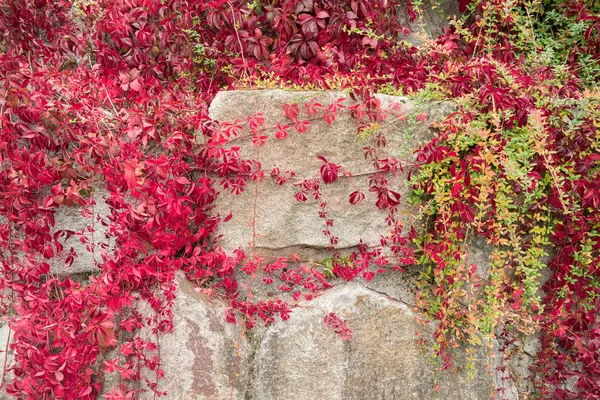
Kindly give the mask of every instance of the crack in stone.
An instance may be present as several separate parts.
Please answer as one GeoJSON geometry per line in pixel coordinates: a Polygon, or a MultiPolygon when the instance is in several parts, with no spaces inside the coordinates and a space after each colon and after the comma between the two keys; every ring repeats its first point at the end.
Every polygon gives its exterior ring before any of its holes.
{"type": "Polygon", "coordinates": [[[363,283],[359,282],[361,286],[369,290],[384,296],[392,300],[403,304],[412,309],[414,306],[414,304],[411,304],[405,301],[392,296],[386,293],[367,286],[363,283]]]}
{"type": "Polygon", "coordinates": [[[526,351],[523,349],[521,349],[522,352],[529,357],[533,359],[534,357],[535,359],[535,355],[532,354],[527,351],[526,351]]]}
{"type": "MultiPolygon", "coordinates": [[[[256,249],[261,249],[271,251],[285,251],[294,250],[299,251],[307,249],[316,250],[328,250],[331,248],[328,246],[324,246],[304,244],[300,244],[298,245],[294,245],[279,247],[256,246],[256,249]]],[[[336,247],[333,249],[334,251],[355,249],[357,247],[355,244],[351,246],[341,247],[336,247]]]]}
{"type": "Polygon", "coordinates": [[[255,395],[256,385],[258,378],[257,364],[258,362],[258,353],[263,342],[266,333],[269,327],[265,327],[265,329],[260,331],[252,330],[246,332],[247,344],[250,348],[248,357],[246,361],[248,369],[249,376],[247,381],[245,390],[243,390],[243,395],[245,400],[255,400],[255,395]]]}

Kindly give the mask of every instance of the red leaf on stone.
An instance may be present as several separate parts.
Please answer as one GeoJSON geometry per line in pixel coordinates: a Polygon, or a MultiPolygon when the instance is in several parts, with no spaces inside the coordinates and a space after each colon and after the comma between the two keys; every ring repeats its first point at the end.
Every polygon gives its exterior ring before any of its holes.
{"type": "Polygon", "coordinates": [[[329,184],[332,183],[338,179],[338,175],[340,166],[329,162],[322,156],[317,157],[325,163],[320,170],[321,176],[325,184],[329,184]]]}
{"type": "Polygon", "coordinates": [[[288,125],[284,125],[276,124],[277,130],[276,134],[275,135],[276,139],[283,139],[287,137],[288,136],[288,132],[286,131],[291,127],[288,125]]]}
{"type": "Polygon", "coordinates": [[[334,331],[337,334],[344,340],[351,340],[352,336],[352,331],[348,327],[346,321],[341,319],[334,313],[330,313],[325,316],[324,320],[325,324],[331,327],[334,331]]]}
{"type": "Polygon", "coordinates": [[[305,202],[307,199],[306,193],[302,191],[298,192],[297,192],[295,196],[296,200],[300,202],[305,202]]]}
{"type": "Polygon", "coordinates": [[[350,194],[349,202],[353,205],[357,205],[361,203],[364,200],[365,196],[362,192],[358,191],[356,191],[350,194]]]}
{"type": "Polygon", "coordinates": [[[293,103],[291,104],[284,104],[283,106],[285,114],[289,119],[296,120],[299,113],[298,103],[293,103]]]}
{"type": "Polygon", "coordinates": [[[301,133],[305,132],[310,125],[311,125],[310,121],[296,121],[294,128],[295,128],[297,132],[301,133]]]}

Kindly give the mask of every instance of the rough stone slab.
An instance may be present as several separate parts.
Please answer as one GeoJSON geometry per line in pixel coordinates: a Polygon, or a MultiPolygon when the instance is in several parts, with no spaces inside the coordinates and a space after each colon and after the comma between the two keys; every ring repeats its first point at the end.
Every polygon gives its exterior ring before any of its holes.
{"type": "Polygon", "coordinates": [[[539,334],[536,334],[525,336],[522,341],[516,341],[511,349],[510,359],[509,363],[519,392],[523,398],[530,398],[534,396],[535,390],[532,383],[530,368],[534,365],[538,351],[540,350],[540,341],[539,334]]]}
{"type": "MultiPolygon", "coordinates": [[[[221,122],[232,122],[260,111],[265,117],[265,134],[270,136],[265,145],[260,148],[252,144],[247,130],[227,146],[239,147],[242,158],[259,160],[266,173],[264,181],[257,184],[251,183],[239,197],[226,192],[218,197],[216,210],[223,216],[233,213],[231,220],[223,224],[219,232],[222,236],[219,243],[228,252],[240,247],[247,249],[253,237],[254,202],[256,197],[256,245],[259,251],[268,252],[306,252],[309,257],[318,257],[314,253],[329,246],[329,240],[322,232],[325,227],[324,219],[319,218],[319,201],[310,200],[302,204],[295,199],[296,188],[289,183],[281,187],[268,175],[274,167],[295,172],[298,179],[318,177],[322,162],[317,156],[324,156],[328,161],[342,166],[354,174],[352,181],[342,177],[330,185],[320,185],[324,200],[328,203],[327,210],[334,223],[332,233],[340,238],[335,249],[347,249],[355,247],[361,239],[369,245],[378,245],[380,235],[386,235],[389,229],[385,220],[386,212],[375,208],[376,196],[368,190],[369,178],[374,170],[370,160],[365,160],[363,147],[371,144],[371,138],[360,140],[357,136],[357,122],[344,110],[330,126],[321,118],[314,121],[305,133],[297,133],[291,127],[289,136],[283,140],[274,140],[275,124],[291,124],[284,114],[282,105],[299,101],[300,119],[307,119],[302,103],[315,98],[326,107],[336,98],[348,98],[344,103],[347,108],[352,102],[344,92],[300,92],[277,90],[259,91],[236,91],[220,92],[210,106],[210,117],[221,122]],[[367,197],[361,205],[350,206],[349,196],[358,187],[367,197]]],[[[397,103],[406,117],[426,112],[428,121],[411,124],[390,114],[387,120],[379,124],[388,144],[382,152],[384,157],[394,157],[410,163],[414,149],[430,140],[435,132],[428,126],[434,121],[439,121],[451,112],[452,106],[448,103],[417,104],[409,98],[380,95],[383,109],[397,103]]],[[[391,187],[405,198],[409,192],[405,181],[408,168],[392,182],[391,187]]],[[[410,221],[410,215],[416,213],[405,201],[400,207],[400,214],[410,221]]]]}
{"type": "Polygon", "coordinates": [[[398,16],[400,23],[407,26],[411,32],[404,40],[415,46],[421,46],[425,44],[427,40],[435,39],[438,35],[442,33],[442,29],[449,26],[449,18],[460,15],[458,8],[458,1],[436,0],[423,0],[420,15],[411,23],[408,15],[405,11],[406,7],[406,3],[400,4],[398,16]]]}
{"type": "MultiPolygon", "coordinates": [[[[93,217],[81,215],[84,210],[81,206],[61,206],[57,208],[54,215],[55,223],[51,233],[54,234],[62,230],[75,232],[68,238],[62,236],[61,243],[63,247],[62,253],[54,255],[50,262],[50,269],[52,273],[62,276],[69,274],[89,274],[98,270],[94,261],[101,262],[100,252],[103,245],[107,247],[110,243],[106,236],[109,227],[102,224],[100,220],[105,220],[110,214],[110,209],[105,200],[110,194],[105,188],[95,188],[92,193],[96,203],[93,207],[93,217]],[[72,265],[68,266],[64,262],[71,248],[76,252],[76,256],[72,265]],[[86,244],[80,240],[82,236],[86,238],[86,244]],[[93,234],[89,228],[94,228],[93,234]]],[[[6,223],[7,219],[0,215],[0,224],[6,223]]],[[[88,207],[88,211],[92,211],[92,207],[88,207]]]]}
{"type": "Polygon", "coordinates": [[[478,277],[485,279],[489,277],[490,262],[490,258],[494,247],[488,243],[485,238],[477,237],[471,241],[466,261],[467,265],[476,264],[478,267],[476,271],[478,277]]]}
{"type": "Polygon", "coordinates": [[[62,230],[69,230],[78,233],[83,233],[88,240],[88,243],[84,243],[80,240],[81,235],[76,234],[63,241],[64,251],[65,258],[72,247],[77,255],[72,265],[68,266],[58,258],[51,266],[51,271],[56,274],[60,275],[73,274],[84,274],[91,273],[98,270],[94,261],[99,262],[102,260],[100,254],[103,244],[108,245],[109,241],[106,237],[108,228],[99,221],[110,215],[110,209],[105,200],[109,195],[108,191],[102,188],[94,189],[93,196],[96,203],[93,208],[93,217],[86,217],[81,215],[82,211],[81,207],[69,207],[63,206],[59,207],[55,213],[56,226],[54,227],[55,231],[62,230]],[[93,234],[87,228],[94,228],[93,234]]]}
{"type": "MultiPolygon", "coordinates": [[[[256,374],[252,387],[251,399],[270,400],[301,399],[305,400],[422,399],[435,398],[451,400],[490,399],[493,394],[505,399],[518,399],[517,391],[510,380],[503,380],[496,368],[500,362],[500,357],[487,358],[484,351],[475,355],[475,378],[469,381],[466,371],[452,371],[437,373],[437,379],[427,353],[428,349],[417,345],[417,332],[424,330],[416,321],[416,316],[407,305],[370,290],[359,284],[354,283],[332,289],[303,308],[294,311],[290,320],[267,329],[258,349],[255,362],[256,374]],[[323,322],[324,314],[333,311],[341,318],[346,319],[353,334],[352,341],[343,341],[323,322]],[[497,387],[505,387],[501,396],[495,391],[497,387]],[[433,391],[438,383],[440,387],[438,392],[433,391]],[[487,375],[488,370],[492,372],[492,376],[487,375]]],[[[432,340],[425,327],[424,339],[432,340]]],[[[465,358],[459,354],[458,359],[465,358]]]]}
{"type": "MultiPolygon", "coordinates": [[[[9,343],[9,334],[12,341],[12,336],[8,324],[4,323],[0,328],[0,377],[5,364],[7,369],[11,368],[12,354],[12,350],[8,347],[9,343]],[[8,349],[8,353],[4,352],[8,349]]],[[[12,372],[7,371],[4,377],[4,383],[0,389],[0,400],[3,400],[12,398],[6,392],[6,382],[12,380],[12,372]]]]}
{"type": "MultiPolygon", "coordinates": [[[[232,399],[243,399],[242,394],[249,376],[241,371],[248,363],[248,353],[249,347],[246,337],[240,334],[242,327],[225,322],[225,305],[216,298],[212,304],[201,294],[194,290],[194,285],[186,279],[183,273],[179,272],[176,279],[178,285],[173,312],[174,331],[162,337],[159,344],[162,364],[165,375],[159,382],[159,390],[168,392],[167,396],[162,398],[168,400],[182,399],[197,400],[230,399],[234,374],[238,373],[232,399]],[[236,366],[237,348],[239,342],[241,353],[236,366]]],[[[152,395],[147,393],[146,398],[153,399],[152,395]]]]}

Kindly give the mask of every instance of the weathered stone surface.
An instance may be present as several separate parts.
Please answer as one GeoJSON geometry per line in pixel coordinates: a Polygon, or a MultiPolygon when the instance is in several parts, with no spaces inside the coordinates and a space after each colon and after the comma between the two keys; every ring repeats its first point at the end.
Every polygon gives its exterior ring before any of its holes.
{"type": "Polygon", "coordinates": [[[420,15],[411,23],[409,17],[405,11],[405,4],[400,5],[399,19],[400,23],[407,26],[411,32],[404,40],[416,46],[421,46],[428,40],[434,39],[442,32],[442,28],[449,26],[449,18],[459,15],[458,5],[458,1],[424,0],[422,3],[420,15]]]}
{"type": "MultiPolygon", "coordinates": [[[[516,388],[510,379],[503,379],[495,368],[503,363],[500,355],[487,356],[483,347],[475,354],[474,379],[469,381],[467,371],[436,372],[429,358],[417,344],[417,332],[424,331],[422,338],[431,341],[431,332],[415,322],[416,314],[411,311],[415,291],[413,274],[379,274],[371,282],[342,284],[302,308],[294,310],[291,320],[267,328],[248,342],[256,349],[251,362],[252,368],[242,371],[253,379],[245,397],[251,399],[417,399],[434,397],[448,399],[489,399],[496,393],[496,388],[504,389],[502,399],[518,399],[516,388]],[[343,342],[323,322],[324,312],[332,311],[347,320],[354,334],[352,341],[343,342]],[[433,391],[439,383],[441,392],[433,391]]],[[[210,112],[214,119],[221,121],[245,120],[248,115],[261,111],[265,119],[265,128],[262,133],[270,136],[264,147],[256,148],[247,135],[234,140],[233,146],[239,146],[242,157],[258,160],[267,173],[273,168],[295,171],[297,177],[306,178],[319,177],[320,156],[353,172],[352,183],[342,178],[330,185],[321,185],[324,200],[328,202],[327,212],[334,221],[333,233],[340,238],[336,250],[352,250],[361,241],[377,246],[380,236],[388,233],[386,214],[375,207],[375,200],[368,191],[368,178],[374,167],[362,156],[366,142],[357,139],[357,123],[343,112],[332,125],[313,120],[308,132],[300,134],[290,132],[290,137],[280,141],[273,139],[273,125],[288,123],[281,106],[294,102],[302,103],[316,97],[321,104],[328,105],[333,98],[348,97],[344,93],[290,92],[275,90],[221,92],[213,101],[210,112]],[[347,196],[358,187],[368,198],[359,206],[350,206],[347,196]]],[[[304,258],[316,260],[329,256],[327,238],[321,233],[325,223],[318,216],[319,202],[312,200],[300,204],[294,197],[296,190],[292,185],[279,186],[267,175],[264,181],[250,187],[239,197],[224,192],[217,201],[217,211],[222,215],[232,214],[231,220],[220,227],[220,243],[227,252],[239,247],[248,250],[255,230],[257,251],[277,257],[296,252],[304,258]],[[256,212],[256,225],[251,225],[256,212]]],[[[396,157],[410,163],[414,149],[431,139],[435,132],[428,126],[449,114],[453,107],[446,103],[417,104],[406,98],[379,96],[384,108],[393,103],[401,104],[403,114],[410,117],[425,112],[429,119],[424,123],[409,123],[393,117],[379,125],[388,140],[384,157],[396,157]]],[[[469,262],[477,263],[485,276],[489,263],[489,248],[477,241],[468,257],[469,262]]],[[[405,199],[408,192],[405,172],[394,181],[394,187],[405,199]]],[[[398,209],[408,224],[416,212],[405,200],[398,209]]],[[[456,364],[464,368],[467,364],[466,353],[458,351],[456,364]]],[[[253,295],[264,299],[269,294],[253,289],[253,295]]]]}
{"type": "MultiPolygon", "coordinates": [[[[341,178],[329,185],[321,185],[322,197],[327,203],[328,216],[334,221],[333,234],[340,237],[336,249],[349,249],[355,247],[361,239],[369,245],[378,245],[380,235],[386,235],[389,229],[385,219],[387,213],[377,209],[375,193],[369,193],[368,182],[374,168],[364,156],[364,148],[371,142],[357,138],[357,124],[346,111],[340,113],[331,126],[321,119],[314,120],[306,132],[298,133],[290,129],[290,135],[284,140],[273,139],[275,124],[291,124],[286,119],[282,108],[283,104],[298,102],[302,113],[300,119],[306,119],[302,103],[315,98],[326,107],[334,98],[349,97],[345,93],[299,92],[269,90],[265,91],[238,91],[220,92],[210,106],[210,117],[220,121],[246,120],[247,115],[262,111],[265,121],[265,134],[270,136],[266,144],[259,148],[253,145],[248,135],[233,140],[232,146],[240,147],[242,157],[259,160],[267,175],[263,181],[257,184],[251,183],[244,193],[237,197],[227,193],[220,196],[217,202],[217,211],[223,215],[233,214],[230,221],[222,225],[220,243],[227,252],[239,247],[247,248],[253,237],[253,228],[257,232],[256,245],[259,251],[276,254],[295,252],[307,259],[322,257],[321,251],[329,246],[329,240],[322,232],[325,227],[324,219],[319,218],[319,202],[309,197],[307,202],[299,203],[294,196],[298,189],[288,183],[280,187],[268,174],[274,167],[295,172],[298,179],[318,177],[322,162],[317,156],[323,156],[329,161],[342,166],[354,174],[352,180],[341,178]],[[349,196],[357,187],[367,195],[366,201],[356,206],[349,205],[349,196]],[[256,225],[251,227],[255,212],[256,199],[256,225]]],[[[409,117],[410,123],[390,114],[385,122],[379,124],[388,144],[383,151],[384,156],[402,159],[407,162],[416,148],[430,140],[434,132],[427,125],[449,114],[452,105],[445,103],[419,105],[405,97],[379,96],[383,109],[395,103],[400,105],[402,114],[409,117]],[[414,122],[414,116],[423,112],[428,116],[427,122],[414,122]]],[[[408,192],[406,170],[392,183],[392,188],[405,197],[408,192]]],[[[405,201],[400,208],[400,214],[409,220],[414,211],[405,201]]],[[[349,98],[344,105],[352,105],[349,98]]]]}
{"type": "MultiPolygon", "coordinates": [[[[183,399],[198,400],[229,399],[232,392],[232,382],[235,376],[235,385],[233,389],[233,399],[243,399],[242,393],[250,375],[243,373],[236,376],[248,363],[249,346],[240,326],[225,322],[225,305],[216,298],[212,304],[201,294],[194,290],[194,285],[186,279],[183,273],[178,273],[177,278],[178,287],[173,312],[174,332],[160,338],[160,351],[165,377],[159,381],[159,390],[168,390],[167,400],[183,399]],[[240,354],[236,362],[239,344],[240,354]]],[[[148,399],[154,398],[148,394],[148,399]]]]}
{"type": "Polygon", "coordinates": [[[485,279],[489,277],[490,261],[490,257],[494,248],[489,244],[485,238],[477,237],[472,240],[468,249],[467,259],[466,261],[467,265],[474,264],[478,266],[476,273],[480,278],[485,279]]]}
{"type": "Polygon", "coordinates": [[[521,398],[527,399],[533,397],[535,392],[530,377],[530,369],[533,365],[537,354],[540,348],[539,334],[534,334],[525,337],[523,341],[516,341],[510,348],[509,366],[512,373],[512,376],[521,398]]]}
{"type": "Polygon", "coordinates": [[[51,266],[51,271],[56,274],[62,275],[69,274],[84,274],[98,271],[94,261],[98,262],[101,261],[100,252],[103,244],[108,246],[109,242],[106,237],[107,227],[100,222],[110,214],[110,209],[105,200],[109,195],[106,189],[99,188],[94,190],[93,195],[96,203],[93,208],[88,208],[90,212],[93,212],[92,216],[82,216],[82,207],[59,207],[55,214],[55,220],[56,222],[55,231],[62,230],[67,230],[75,232],[75,234],[63,241],[64,253],[62,257],[58,257],[51,266]],[[77,255],[72,265],[68,266],[62,261],[68,254],[71,246],[77,255]],[[85,243],[81,241],[81,236],[85,237],[85,243]],[[94,232],[89,231],[93,228],[94,232]]]}
{"type": "Polygon", "coordinates": [[[9,399],[10,397],[6,393],[6,382],[11,380],[12,375],[10,371],[6,371],[11,367],[12,356],[12,352],[9,347],[10,341],[12,337],[8,324],[4,323],[0,328],[0,376],[4,374],[0,389],[0,400],[9,399]],[[4,369],[6,366],[6,370],[4,369]]]}
{"type": "MultiPolygon", "coordinates": [[[[516,389],[510,380],[503,380],[496,368],[501,362],[501,357],[487,357],[483,351],[475,355],[475,377],[469,381],[467,371],[448,371],[435,374],[435,369],[427,357],[430,348],[417,345],[417,333],[424,330],[423,338],[431,340],[427,328],[416,322],[416,316],[407,305],[383,294],[372,291],[357,283],[353,283],[332,289],[306,307],[295,311],[289,321],[277,324],[266,331],[256,354],[256,372],[252,387],[251,399],[269,400],[302,399],[342,399],[346,400],[379,399],[489,399],[495,394],[498,398],[518,399],[516,389]],[[346,319],[353,334],[352,341],[343,341],[323,322],[324,314],[334,312],[341,318],[346,319]],[[502,395],[497,395],[496,388],[504,388],[502,395]],[[440,384],[439,392],[434,391],[436,384],[440,384]]],[[[464,355],[459,354],[457,360],[464,359],[464,355]]]]}

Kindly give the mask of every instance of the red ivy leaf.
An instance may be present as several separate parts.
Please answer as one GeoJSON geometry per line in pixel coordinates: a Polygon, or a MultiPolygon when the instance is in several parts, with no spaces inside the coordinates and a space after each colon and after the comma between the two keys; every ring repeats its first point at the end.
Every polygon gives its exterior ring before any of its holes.
{"type": "Polygon", "coordinates": [[[419,114],[415,117],[416,121],[421,122],[425,122],[427,119],[427,114],[424,112],[419,114]]]}
{"type": "Polygon", "coordinates": [[[266,135],[261,135],[257,133],[252,135],[252,143],[256,145],[261,146],[265,144],[268,138],[266,135]]]}
{"type": "Polygon", "coordinates": [[[353,205],[357,205],[361,203],[364,200],[365,196],[362,192],[358,191],[356,191],[350,194],[349,202],[353,205]]]}
{"type": "Polygon", "coordinates": [[[375,274],[375,273],[371,271],[367,271],[362,273],[363,278],[368,282],[369,282],[374,278],[375,274]]]}
{"type": "Polygon", "coordinates": [[[225,137],[230,138],[228,137],[233,137],[237,136],[242,132],[243,128],[242,124],[244,120],[238,119],[236,119],[233,123],[227,122],[222,122],[220,126],[220,131],[224,133],[225,137]]]}
{"type": "Polygon", "coordinates": [[[129,188],[135,187],[138,182],[138,176],[142,175],[142,170],[145,164],[136,160],[128,160],[123,163],[123,166],[125,174],[125,179],[129,188]]]}
{"type": "Polygon", "coordinates": [[[400,194],[391,190],[388,190],[387,192],[388,202],[392,205],[394,206],[399,204],[400,202],[400,194]]]}
{"type": "Polygon", "coordinates": [[[296,120],[299,113],[298,103],[293,103],[291,104],[284,104],[283,106],[285,113],[286,117],[293,120],[296,120]]]}
{"type": "Polygon", "coordinates": [[[326,113],[324,114],[323,118],[326,123],[330,125],[334,122],[336,117],[334,112],[328,109],[326,113]]]}
{"type": "Polygon", "coordinates": [[[312,98],[308,103],[303,103],[306,108],[308,116],[315,115],[317,115],[319,110],[323,108],[322,104],[316,101],[316,98],[312,98]]]}
{"type": "Polygon", "coordinates": [[[288,136],[288,132],[286,131],[291,127],[288,125],[284,125],[276,124],[277,128],[277,133],[276,131],[275,138],[278,139],[283,139],[287,137],[288,136]]]}
{"type": "Polygon", "coordinates": [[[338,165],[328,162],[322,155],[317,157],[325,163],[321,168],[320,171],[323,180],[326,185],[332,183],[338,179],[338,174],[341,167],[338,165]]]}
{"type": "Polygon", "coordinates": [[[306,193],[302,191],[296,193],[295,197],[298,202],[305,202],[307,199],[306,193]]]}
{"type": "Polygon", "coordinates": [[[453,197],[458,198],[460,197],[460,194],[462,190],[462,185],[458,182],[456,182],[453,186],[451,192],[453,197]]]}
{"type": "Polygon", "coordinates": [[[341,319],[334,313],[330,313],[325,316],[324,320],[325,324],[331,327],[334,331],[337,334],[344,340],[351,340],[352,336],[352,331],[348,327],[346,321],[341,319]]]}
{"type": "Polygon", "coordinates": [[[307,129],[311,124],[311,122],[309,121],[296,121],[295,125],[294,126],[295,130],[299,133],[302,133],[306,131],[307,129]]]}

